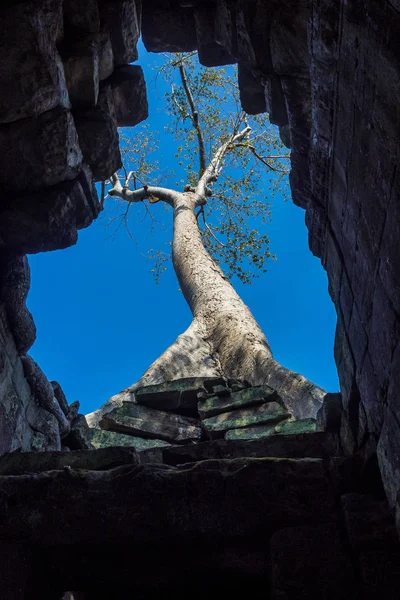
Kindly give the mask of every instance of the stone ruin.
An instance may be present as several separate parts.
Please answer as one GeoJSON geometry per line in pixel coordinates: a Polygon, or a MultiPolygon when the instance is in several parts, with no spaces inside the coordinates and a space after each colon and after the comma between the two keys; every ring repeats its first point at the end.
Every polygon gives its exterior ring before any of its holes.
{"type": "Polygon", "coordinates": [[[398,0],[247,0],[40,0],[4,1],[0,10],[2,65],[0,71],[0,214],[0,513],[1,597],[7,600],[31,598],[81,600],[169,595],[188,598],[208,594],[263,593],[271,599],[399,597],[399,548],[394,516],[400,512],[400,412],[399,405],[400,343],[400,215],[399,192],[400,76],[400,5],[398,0]],[[121,165],[117,126],[133,126],[148,116],[145,85],[135,48],[140,34],[149,52],[198,50],[200,61],[207,66],[238,63],[241,103],[249,114],[267,111],[291,152],[291,184],[293,201],[304,209],[311,251],[322,260],[338,317],[335,350],[342,394],[327,395],[315,421],[291,421],[274,390],[249,388],[245,382],[207,381],[178,382],[163,389],[143,389],[136,404],[122,405],[104,417],[101,430],[91,433],[77,404],[68,405],[59,383],[51,382],[27,353],[35,338],[35,324],[25,304],[30,282],[26,254],[63,248],[76,243],[78,229],[89,226],[101,209],[93,182],[105,179],[121,165]]]}

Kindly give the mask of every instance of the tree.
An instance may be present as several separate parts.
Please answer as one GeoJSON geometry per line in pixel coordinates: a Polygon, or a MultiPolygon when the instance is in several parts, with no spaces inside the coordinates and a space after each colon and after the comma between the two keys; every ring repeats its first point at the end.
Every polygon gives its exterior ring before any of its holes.
{"type": "MultiPolygon", "coordinates": [[[[169,127],[177,139],[175,157],[179,168],[184,168],[185,180],[181,180],[183,190],[151,184],[159,175],[159,166],[149,162],[147,154],[153,143],[152,137],[147,134],[135,140],[123,139],[122,149],[126,159],[123,172],[112,175],[107,196],[121,199],[125,205],[121,218],[129,229],[128,217],[133,204],[147,202],[146,206],[161,202],[172,209],[174,226],[172,249],[172,261],[179,284],[194,317],[191,324],[128,391],[132,392],[139,387],[190,376],[222,376],[247,380],[254,385],[267,383],[279,392],[295,417],[313,416],[320,405],[324,392],[301,376],[283,367],[275,361],[266,338],[248,308],[239,297],[228,279],[236,274],[244,283],[265,270],[265,261],[271,257],[268,237],[258,233],[254,223],[257,218],[268,220],[270,216],[268,200],[264,200],[266,184],[271,195],[288,172],[287,155],[265,115],[248,116],[240,109],[239,92],[234,79],[223,69],[201,69],[195,64],[193,55],[173,55],[162,68],[161,75],[172,82],[167,97],[167,108],[171,119],[169,127]],[[180,75],[177,83],[172,81],[172,70],[180,75]],[[226,276],[220,264],[228,271],[226,276]]],[[[102,409],[89,416],[89,423],[96,424],[101,413],[110,411],[123,397],[122,392],[110,399],[102,409]]]]}

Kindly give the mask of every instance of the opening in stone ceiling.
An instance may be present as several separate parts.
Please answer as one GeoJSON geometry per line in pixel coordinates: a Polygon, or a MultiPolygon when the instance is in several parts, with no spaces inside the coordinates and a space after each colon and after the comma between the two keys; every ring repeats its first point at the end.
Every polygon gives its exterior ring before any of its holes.
{"type": "MultiPolygon", "coordinates": [[[[122,208],[111,198],[106,198],[104,211],[89,228],[80,232],[77,245],[62,251],[31,256],[32,284],[28,302],[37,322],[38,336],[31,353],[49,376],[61,382],[69,400],[80,399],[82,412],[91,412],[116,392],[140,378],[146,369],[190,323],[190,313],[179,289],[172,268],[167,269],[157,286],[150,274],[160,257],[170,254],[172,216],[159,206],[145,207],[136,205],[130,207],[129,232],[119,217],[122,208]],[[149,260],[149,249],[157,259],[149,260]]],[[[265,225],[258,219],[254,226],[260,234],[270,237],[270,254],[276,254],[277,260],[266,261],[267,272],[247,286],[234,276],[234,286],[257,320],[266,335],[278,361],[329,391],[338,390],[336,370],[333,359],[335,312],[327,291],[327,279],[319,261],[309,251],[303,210],[283,198],[289,191],[287,180],[280,182],[276,195],[271,200],[271,222],[265,225]]],[[[162,185],[180,160],[178,147],[166,130],[171,121],[165,110],[165,92],[171,92],[170,84],[162,81],[159,72],[166,59],[163,55],[148,54],[140,42],[139,47],[139,63],[143,66],[147,84],[150,115],[143,130],[150,151],[152,147],[151,135],[158,135],[160,139],[159,154],[148,152],[148,162],[158,159],[159,167],[155,183],[162,185]]],[[[137,128],[121,128],[120,133],[131,142],[137,128]]],[[[174,173],[176,183],[182,184],[182,173],[174,173]]],[[[140,138],[134,141],[140,148],[140,138]]]]}

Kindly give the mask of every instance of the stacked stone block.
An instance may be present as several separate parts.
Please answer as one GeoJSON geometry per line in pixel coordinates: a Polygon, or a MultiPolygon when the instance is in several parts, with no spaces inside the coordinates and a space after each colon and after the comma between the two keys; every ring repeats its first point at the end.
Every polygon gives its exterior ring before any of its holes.
{"type": "Polygon", "coordinates": [[[62,408],[40,367],[25,355],[35,340],[36,332],[32,317],[24,304],[29,288],[29,268],[24,254],[68,247],[76,243],[78,230],[90,225],[101,211],[94,182],[107,179],[121,164],[117,126],[133,126],[147,117],[146,91],[141,67],[127,64],[137,59],[136,46],[140,32],[141,4],[132,0],[119,0],[112,2],[89,0],[83,4],[74,0],[46,0],[42,2],[4,2],[0,11],[2,65],[0,71],[1,98],[0,103],[0,283],[1,341],[0,451],[60,449],[61,445],[75,449],[88,446],[86,421],[82,415],[75,415],[75,421],[68,422],[68,410],[62,408]]]}

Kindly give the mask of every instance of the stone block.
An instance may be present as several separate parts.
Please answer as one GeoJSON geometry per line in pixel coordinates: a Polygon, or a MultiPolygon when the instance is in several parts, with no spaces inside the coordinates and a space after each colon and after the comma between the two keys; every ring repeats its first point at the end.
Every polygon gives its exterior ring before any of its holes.
{"type": "Polygon", "coordinates": [[[280,126],[279,127],[279,132],[280,138],[285,147],[289,149],[291,148],[290,128],[288,124],[280,126]]]}
{"type": "Polygon", "coordinates": [[[36,193],[16,196],[12,200],[0,207],[0,246],[17,253],[33,253],[69,247],[77,242],[77,230],[87,226],[97,217],[100,208],[90,169],[84,167],[75,179],[51,187],[36,193]]]}
{"type": "Polygon", "coordinates": [[[193,466],[171,467],[164,465],[127,465],[102,472],[80,471],[78,478],[72,469],[20,476],[0,477],[0,498],[18,497],[18,502],[11,507],[4,501],[1,506],[0,536],[23,541],[27,544],[38,544],[42,547],[70,546],[77,543],[79,547],[104,545],[114,540],[119,547],[163,543],[168,547],[179,539],[179,544],[207,542],[210,547],[222,541],[226,544],[239,539],[249,539],[264,542],[269,532],[310,522],[314,525],[335,520],[335,503],[322,460],[316,459],[245,459],[204,461],[193,466]],[[69,497],[74,502],[65,502],[69,497]]]}
{"type": "Polygon", "coordinates": [[[398,242],[400,234],[400,207],[398,201],[398,197],[400,186],[400,176],[397,174],[398,181],[392,192],[392,197],[387,210],[384,232],[383,233],[380,251],[379,275],[385,290],[396,311],[400,313],[400,248],[398,242]]]}
{"type": "Polygon", "coordinates": [[[395,507],[400,488],[400,422],[398,409],[387,407],[385,412],[385,416],[377,448],[377,454],[384,487],[390,505],[395,507]]]}
{"type": "Polygon", "coordinates": [[[324,432],[316,432],[303,434],[271,436],[261,439],[248,441],[244,440],[230,440],[222,439],[183,446],[162,449],[162,457],[159,461],[171,465],[175,465],[213,459],[231,459],[245,457],[261,458],[265,457],[288,458],[326,458],[340,455],[340,450],[336,438],[332,434],[324,432]]]}
{"type": "Polygon", "coordinates": [[[93,448],[91,441],[91,432],[85,418],[83,414],[79,414],[71,421],[71,429],[68,435],[63,439],[63,443],[72,450],[89,450],[93,448]]]}
{"type": "Polygon", "coordinates": [[[220,381],[225,382],[225,380],[218,378],[207,378],[193,377],[191,378],[184,378],[158,384],[146,386],[135,390],[135,397],[137,404],[163,410],[175,412],[190,416],[198,417],[197,402],[198,394],[208,395],[205,393],[212,390],[215,385],[220,385],[220,381]]]}
{"type": "Polygon", "coordinates": [[[375,369],[369,353],[366,351],[357,379],[360,392],[361,402],[364,408],[368,432],[378,439],[382,428],[384,416],[384,403],[385,389],[378,382],[375,373],[375,369]]]}
{"type": "Polygon", "coordinates": [[[149,449],[155,449],[165,447],[170,445],[168,442],[155,439],[147,439],[130,435],[119,433],[112,431],[108,431],[97,429],[91,429],[91,442],[95,449],[114,447],[131,447],[141,453],[141,454],[149,449]]]}
{"type": "Polygon", "coordinates": [[[65,416],[68,416],[69,410],[68,402],[60,384],[56,381],[52,381],[50,382],[53,388],[54,394],[65,416]]]}
{"type": "Polygon", "coordinates": [[[69,100],[61,60],[57,50],[56,44],[62,25],[61,3],[56,0],[44,0],[40,2],[12,2],[2,8],[0,19],[0,28],[2,32],[0,43],[0,50],[3,58],[0,70],[0,85],[3,92],[0,99],[0,123],[8,123],[21,119],[36,117],[59,106],[69,107],[69,100]]]}
{"type": "Polygon", "coordinates": [[[289,413],[281,404],[272,401],[263,404],[259,406],[245,409],[241,409],[219,414],[219,415],[202,420],[202,424],[208,435],[212,438],[222,437],[228,430],[266,423],[280,421],[289,417],[289,413]]]}
{"type": "Polygon", "coordinates": [[[328,274],[328,291],[335,305],[338,305],[338,297],[339,299],[341,281],[343,270],[343,260],[337,239],[335,237],[331,231],[327,231],[327,233],[325,241],[324,252],[322,256],[322,263],[328,274]]]}
{"type": "Polygon", "coordinates": [[[77,400],[70,404],[68,408],[67,415],[68,420],[69,420],[71,424],[77,416],[78,416],[80,408],[80,402],[77,400]]]}
{"type": "Polygon", "coordinates": [[[24,600],[33,592],[32,587],[32,577],[34,569],[34,553],[32,548],[23,542],[16,542],[2,539],[0,542],[0,559],[2,567],[0,571],[0,584],[4,600],[24,600]]]}
{"type": "Polygon", "coordinates": [[[296,5],[295,10],[292,4],[280,2],[276,3],[275,10],[271,16],[270,35],[270,44],[273,69],[278,75],[293,77],[308,77],[310,59],[309,55],[308,32],[310,13],[309,4],[307,0],[300,0],[296,5]]]}
{"type": "Polygon", "coordinates": [[[244,111],[249,114],[254,115],[266,112],[267,108],[264,87],[250,71],[241,63],[238,64],[238,80],[241,106],[244,111]]]}
{"type": "Polygon", "coordinates": [[[251,427],[247,427],[240,429],[229,430],[225,435],[225,439],[230,440],[242,439],[244,440],[261,439],[275,435],[292,435],[310,433],[314,433],[316,430],[316,420],[311,418],[309,419],[303,419],[295,421],[282,421],[281,423],[269,425],[268,424],[258,425],[251,427]]]}
{"type": "Polygon", "coordinates": [[[343,410],[341,393],[326,393],[323,403],[317,414],[317,428],[321,431],[328,431],[336,433],[340,430],[341,415],[343,410]]]}
{"type": "Polygon", "coordinates": [[[142,36],[143,42],[148,52],[190,52],[197,49],[197,42],[195,25],[193,11],[191,8],[181,8],[172,0],[159,0],[150,4],[147,2],[143,2],[142,25],[142,36]]]}
{"type": "Polygon", "coordinates": [[[118,67],[107,81],[111,88],[117,123],[118,127],[133,127],[148,117],[148,107],[145,82],[142,68],[140,66],[126,65],[127,66],[118,67]]]}
{"type": "Polygon", "coordinates": [[[94,35],[93,36],[84,38],[75,43],[72,50],[65,56],[63,56],[63,61],[65,74],[69,96],[73,109],[86,108],[94,107],[97,102],[99,92],[101,39],[94,35]]]}
{"type": "Polygon", "coordinates": [[[26,419],[33,432],[29,445],[25,450],[32,450],[33,452],[54,451],[61,451],[61,442],[59,426],[59,422],[56,417],[44,408],[29,400],[26,410],[26,419]]]}
{"type": "Polygon", "coordinates": [[[32,473],[38,473],[48,471],[68,469],[81,470],[79,469],[101,471],[115,468],[119,466],[128,464],[135,465],[139,464],[139,457],[134,448],[109,448],[85,450],[83,449],[75,451],[65,452],[36,452],[10,453],[0,456],[0,477],[11,475],[17,476],[32,473]]]}
{"type": "Polygon", "coordinates": [[[376,377],[381,387],[383,387],[387,384],[392,355],[396,344],[398,340],[398,332],[396,329],[396,323],[397,317],[392,304],[384,290],[381,282],[378,276],[376,283],[373,295],[371,319],[368,324],[367,332],[369,339],[374,341],[369,343],[368,350],[370,356],[373,364],[376,377]]]}
{"type": "Polygon", "coordinates": [[[371,495],[351,493],[342,495],[341,500],[341,504],[346,523],[347,531],[352,548],[358,551],[373,549],[379,546],[383,545],[394,551],[400,551],[400,547],[395,525],[394,510],[390,508],[386,501],[378,500],[371,495]]]}
{"type": "Polygon", "coordinates": [[[280,78],[275,76],[271,76],[266,79],[264,90],[265,100],[265,109],[269,114],[270,122],[281,127],[288,125],[288,118],[284,95],[280,78]]]}
{"type": "Polygon", "coordinates": [[[380,595],[385,598],[396,600],[400,589],[400,545],[395,524],[394,511],[389,509],[386,501],[378,501],[374,497],[360,494],[345,494],[341,499],[349,540],[357,558],[364,593],[363,598],[371,600],[380,595]]]}
{"type": "Polygon", "coordinates": [[[99,0],[99,5],[100,21],[102,26],[107,28],[110,36],[114,59],[115,66],[128,64],[137,60],[138,56],[137,49],[137,44],[140,35],[141,17],[141,0],[114,0],[111,2],[107,0],[99,0]]]}
{"type": "Polygon", "coordinates": [[[9,324],[11,328],[15,344],[19,354],[25,354],[35,341],[36,337],[36,327],[32,316],[26,305],[26,300],[30,286],[30,270],[27,258],[24,256],[15,256],[3,258],[2,273],[1,298],[6,304],[7,315],[9,324]]]}
{"type": "Polygon", "coordinates": [[[111,41],[110,34],[106,27],[101,32],[98,37],[99,49],[99,80],[102,81],[106,79],[111,76],[114,70],[114,56],[111,41]]]}
{"type": "Polygon", "coordinates": [[[27,380],[33,396],[37,404],[51,414],[57,419],[59,432],[61,438],[65,438],[70,431],[70,425],[55,396],[53,388],[45,375],[39,366],[29,355],[21,356],[25,376],[27,380]]]}
{"type": "Polygon", "coordinates": [[[272,590],[271,599],[276,600],[287,600],[294,598],[301,600],[307,600],[311,598],[340,598],[344,600],[352,600],[356,595],[356,586],[350,558],[342,545],[338,529],[334,523],[328,523],[317,526],[302,526],[287,528],[276,532],[271,539],[271,560],[272,579],[271,584],[272,590]]]}
{"type": "Polygon", "coordinates": [[[198,411],[201,418],[206,419],[222,413],[226,413],[236,409],[242,409],[254,406],[258,406],[266,402],[279,402],[280,398],[275,390],[268,385],[252,387],[235,392],[229,395],[217,396],[213,396],[199,401],[198,406],[198,411]]]}
{"type": "Polygon", "coordinates": [[[120,151],[116,117],[111,88],[107,85],[102,84],[100,91],[97,106],[88,110],[80,110],[74,112],[74,118],[80,146],[86,163],[91,167],[95,181],[105,180],[121,168],[122,164],[120,151]]]}
{"type": "Polygon", "coordinates": [[[218,27],[218,14],[215,7],[211,5],[197,5],[194,10],[194,19],[196,31],[199,61],[202,65],[210,67],[227,65],[236,63],[236,59],[231,55],[224,44],[224,40],[220,40],[219,35],[221,32],[221,26],[218,27]]]}
{"type": "Polygon", "coordinates": [[[100,19],[97,0],[87,0],[84,4],[79,0],[63,0],[63,13],[65,32],[68,40],[72,34],[80,35],[79,36],[98,33],[100,29],[100,19]]]}
{"type": "Polygon", "coordinates": [[[27,193],[57,184],[65,180],[74,179],[79,173],[82,167],[82,155],[79,146],[77,133],[71,113],[63,108],[59,107],[43,113],[36,118],[27,118],[16,122],[0,125],[0,181],[3,191],[9,191],[14,194],[23,191],[27,193]]]}
{"type": "Polygon", "coordinates": [[[99,423],[102,429],[114,431],[121,433],[127,433],[137,437],[154,438],[176,443],[182,443],[192,441],[200,441],[202,437],[202,431],[197,420],[177,415],[128,402],[123,402],[121,406],[104,415],[99,423]]]}

